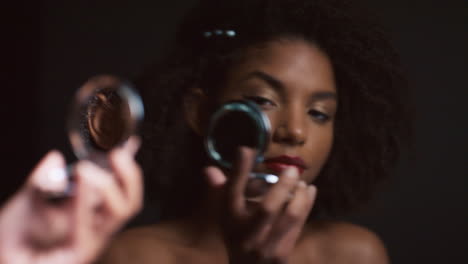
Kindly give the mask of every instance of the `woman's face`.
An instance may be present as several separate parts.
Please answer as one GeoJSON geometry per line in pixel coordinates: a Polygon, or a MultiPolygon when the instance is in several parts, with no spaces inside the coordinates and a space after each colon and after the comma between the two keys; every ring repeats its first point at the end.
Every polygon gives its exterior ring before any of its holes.
{"type": "Polygon", "coordinates": [[[298,167],[302,180],[310,183],[316,178],[329,155],[333,140],[334,118],[337,107],[337,96],[332,66],[326,54],[313,44],[302,40],[278,40],[269,42],[262,46],[249,48],[246,52],[245,60],[229,72],[226,85],[219,94],[218,103],[239,99],[249,99],[257,103],[271,121],[272,135],[267,149],[265,153],[265,162],[256,165],[253,171],[271,173],[278,175],[289,166],[298,167]]]}

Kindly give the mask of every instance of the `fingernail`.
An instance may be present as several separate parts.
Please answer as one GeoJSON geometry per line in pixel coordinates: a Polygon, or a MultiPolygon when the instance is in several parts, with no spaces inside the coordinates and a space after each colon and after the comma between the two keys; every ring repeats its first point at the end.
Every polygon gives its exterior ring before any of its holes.
{"type": "Polygon", "coordinates": [[[238,149],[238,153],[239,157],[241,157],[246,155],[250,157],[251,156],[255,156],[256,154],[256,150],[246,146],[240,146],[238,149]]]}
{"type": "Polygon", "coordinates": [[[54,150],[49,151],[46,155],[46,157],[50,158],[53,157],[55,158],[60,157],[60,153],[59,151],[54,149],[54,150]]]}
{"type": "Polygon", "coordinates": [[[289,167],[284,171],[284,175],[287,177],[293,178],[297,178],[298,176],[298,172],[297,168],[293,167],[289,167]]]}
{"type": "Polygon", "coordinates": [[[68,176],[65,168],[61,167],[56,167],[48,170],[37,178],[34,183],[35,185],[40,191],[45,192],[57,193],[65,191],[68,185],[68,176]]]}
{"type": "Polygon", "coordinates": [[[131,153],[132,156],[134,156],[138,150],[140,146],[141,142],[141,140],[136,136],[131,136],[127,141],[124,146],[124,149],[131,153]]]}
{"type": "Polygon", "coordinates": [[[65,161],[64,158],[61,153],[57,150],[52,150],[48,152],[41,161],[41,163],[47,163],[52,166],[53,163],[56,166],[62,166],[62,164],[65,165],[65,161]]]}
{"type": "Polygon", "coordinates": [[[306,188],[307,186],[307,184],[303,181],[302,180],[298,183],[298,187],[302,188],[306,188]]]}
{"type": "Polygon", "coordinates": [[[314,197],[315,196],[317,192],[317,188],[313,185],[309,185],[311,186],[308,186],[308,192],[311,197],[314,197]]]}
{"type": "Polygon", "coordinates": [[[226,182],[227,179],[226,178],[219,170],[213,167],[209,167],[205,169],[205,172],[208,177],[208,179],[210,182],[214,187],[218,187],[223,186],[226,182]]]}

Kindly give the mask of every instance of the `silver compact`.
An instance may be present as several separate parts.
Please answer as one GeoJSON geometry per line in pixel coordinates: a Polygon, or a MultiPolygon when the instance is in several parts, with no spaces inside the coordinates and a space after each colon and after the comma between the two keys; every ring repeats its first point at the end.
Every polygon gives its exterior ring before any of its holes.
{"type": "MultiPolygon", "coordinates": [[[[108,75],[100,75],[90,79],[81,87],[77,91],[71,104],[67,122],[68,135],[73,151],[78,159],[82,160],[86,159],[96,164],[105,169],[109,166],[107,159],[107,154],[113,149],[123,144],[133,135],[137,134],[137,129],[144,115],[143,103],[140,97],[133,87],[128,83],[116,77],[108,75]]],[[[69,165],[66,169],[53,169],[47,175],[46,186],[57,186],[56,190],[44,192],[45,197],[52,201],[61,201],[69,197],[74,195],[75,188],[74,187],[75,179],[71,170],[73,165],[69,165]]]]}
{"type": "MultiPolygon", "coordinates": [[[[264,153],[267,148],[270,137],[271,126],[268,118],[261,110],[256,103],[246,100],[241,100],[227,102],[216,109],[211,117],[205,142],[205,147],[209,157],[213,160],[220,166],[226,169],[231,169],[239,147],[245,146],[256,150],[255,163],[261,163],[264,159],[264,153]]],[[[246,196],[250,197],[259,196],[271,185],[278,181],[278,176],[272,174],[264,173],[252,172],[250,181],[247,187],[246,196]]]]}
{"type": "Polygon", "coordinates": [[[99,163],[105,159],[105,154],[126,142],[130,136],[137,134],[138,126],[144,115],[144,110],[142,100],[131,84],[114,76],[108,75],[99,75],[88,80],[76,93],[70,109],[67,126],[69,138],[74,152],[78,159],[87,159],[99,163]]]}

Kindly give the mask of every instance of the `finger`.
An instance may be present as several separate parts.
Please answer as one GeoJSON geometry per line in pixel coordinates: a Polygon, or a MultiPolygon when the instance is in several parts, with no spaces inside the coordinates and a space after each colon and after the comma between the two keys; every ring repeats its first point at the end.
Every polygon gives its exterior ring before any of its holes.
{"type": "Polygon", "coordinates": [[[33,170],[32,169],[31,175],[33,175],[46,172],[52,168],[59,167],[63,167],[65,166],[65,162],[64,158],[60,152],[56,150],[51,150],[41,159],[33,170]]]}
{"type": "Polygon", "coordinates": [[[21,194],[30,201],[31,210],[27,226],[27,234],[31,242],[37,245],[45,248],[53,246],[68,238],[71,232],[71,225],[70,225],[72,201],[67,201],[60,204],[50,204],[47,199],[48,194],[64,191],[68,184],[65,169],[65,160],[59,151],[50,151],[38,164],[32,172],[27,184],[25,191],[21,194]]]}
{"type": "Polygon", "coordinates": [[[254,159],[256,154],[255,151],[246,147],[240,147],[235,161],[232,170],[229,174],[230,190],[230,201],[231,208],[235,214],[241,215],[246,213],[245,189],[248,181],[251,170],[254,164],[254,159]]]}
{"type": "MultiPolygon", "coordinates": [[[[88,263],[83,261],[94,255],[94,250],[97,246],[104,238],[102,234],[97,232],[102,230],[96,230],[94,225],[96,202],[96,196],[90,195],[95,192],[94,184],[85,176],[84,177],[77,177],[76,182],[75,209],[75,215],[73,223],[74,229],[74,236],[71,244],[75,252],[78,260],[77,263],[88,263]]],[[[85,175],[89,174],[81,174],[85,175]]]]}
{"type": "Polygon", "coordinates": [[[275,223],[265,245],[267,251],[271,252],[275,255],[280,256],[287,255],[293,248],[301,232],[305,222],[313,206],[316,196],[316,187],[312,185],[308,187],[302,180],[298,185],[293,195],[293,197],[284,211],[279,217],[275,223]]]}
{"type": "Polygon", "coordinates": [[[286,169],[280,176],[279,180],[265,195],[261,203],[257,205],[256,210],[257,223],[253,223],[255,231],[252,235],[250,240],[255,244],[258,245],[262,244],[270,235],[273,223],[275,222],[278,215],[282,213],[292,194],[295,190],[299,179],[298,170],[293,167],[286,169]]]}
{"type": "Polygon", "coordinates": [[[88,161],[80,161],[75,167],[75,174],[83,188],[88,190],[88,192],[83,194],[89,198],[84,206],[88,209],[90,214],[94,214],[97,208],[104,209],[106,214],[113,218],[121,218],[127,214],[128,201],[127,200],[122,193],[118,185],[109,173],[88,161]]]}
{"type": "Polygon", "coordinates": [[[53,150],[48,153],[38,164],[32,172],[27,184],[31,188],[41,193],[56,193],[65,191],[68,185],[68,181],[66,172],[65,167],[65,160],[61,153],[57,151],[53,150]]]}
{"type": "Polygon", "coordinates": [[[260,211],[259,212],[263,214],[267,217],[271,217],[277,215],[284,207],[289,200],[292,194],[294,193],[299,181],[299,176],[297,168],[293,167],[288,167],[280,176],[278,182],[271,187],[269,191],[265,194],[263,199],[259,207],[260,211]]]}
{"type": "Polygon", "coordinates": [[[311,185],[307,186],[306,182],[301,181],[298,186],[298,187],[294,193],[293,198],[290,202],[287,208],[285,213],[290,216],[301,221],[306,219],[309,213],[312,208],[316,198],[317,190],[315,186],[311,185]]]}
{"type": "Polygon", "coordinates": [[[204,174],[206,177],[209,185],[216,189],[220,188],[222,186],[226,183],[227,179],[223,172],[218,168],[214,166],[211,166],[204,168],[204,174]]]}
{"type": "Polygon", "coordinates": [[[77,181],[76,210],[77,212],[75,226],[75,249],[80,252],[77,254],[86,264],[88,260],[93,259],[102,248],[113,233],[119,228],[132,212],[125,196],[124,196],[120,187],[113,178],[111,174],[97,166],[87,161],[82,161],[75,166],[77,181]]]}
{"type": "MultiPolygon", "coordinates": [[[[217,208],[218,201],[225,200],[225,184],[227,181],[225,174],[217,167],[213,166],[209,166],[203,169],[204,176],[205,176],[209,186],[208,195],[208,201],[216,208],[217,208]]],[[[224,217],[224,210],[218,210],[224,217]]]]}
{"type": "Polygon", "coordinates": [[[316,187],[312,185],[307,186],[305,182],[301,181],[298,185],[289,203],[277,220],[275,226],[276,234],[272,234],[275,236],[281,237],[284,233],[288,231],[288,227],[291,228],[295,226],[300,226],[304,223],[308,216],[315,200],[316,194],[316,187]]]}
{"type": "Polygon", "coordinates": [[[49,203],[45,202],[41,197],[30,197],[34,201],[29,205],[33,208],[27,208],[32,211],[26,216],[28,218],[22,220],[26,221],[25,227],[26,231],[25,234],[29,243],[31,243],[35,246],[42,248],[51,248],[67,240],[71,236],[72,230],[71,220],[72,218],[72,212],[70,203],[60,206],[53,206],[49,203]]]}
{"type": "Polygon", "coordinates": [[[123,195],[128,201],[127,205],[129,205],[131,213],[135,212],[141,208],[143,197],[143,192],[142,173],[141,169],[132,156],[138,148],[139,143],[135,138],[135,141],[131,138],[126,146],[122,149],[117,149],[110,154],[110,163],[112,171],[114,174],[114,179],[120,188],[123,195]]]}
{"type": "Polygon", "coordinates": [[[141,139],[137,136],[131,136],[123,146],[122,149],[127,152],[132,156],[134,156],[137,152],[138,151],[140,146],[141,146],[141,139]]]}

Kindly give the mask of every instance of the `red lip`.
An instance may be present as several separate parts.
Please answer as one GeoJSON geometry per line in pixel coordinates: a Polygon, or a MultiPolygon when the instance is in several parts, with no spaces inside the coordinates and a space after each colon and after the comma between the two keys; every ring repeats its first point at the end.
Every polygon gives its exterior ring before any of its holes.
{"type": "Polygon", "coordinates": [[[299,157],[293,157],[284,155],[272,158],[267,158],[264,162],[265,165],[270,169],[278,173],[280,173],[287,168],[291,166],[295,166],[298,170],[301,175],[306,168],[307,170],[307,166],[306,166],[304,161],[299,157]]]}

